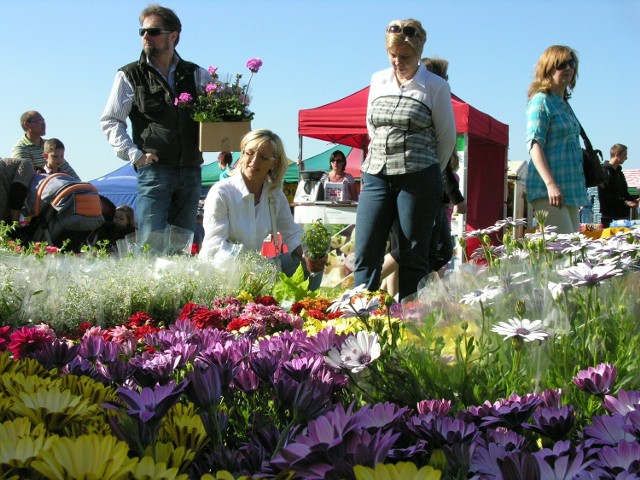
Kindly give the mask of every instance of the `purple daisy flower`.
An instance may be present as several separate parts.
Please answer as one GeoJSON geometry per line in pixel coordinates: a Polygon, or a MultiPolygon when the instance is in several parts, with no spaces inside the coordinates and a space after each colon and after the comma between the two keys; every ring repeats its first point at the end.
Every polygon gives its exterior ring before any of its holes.
{"type": "Polygon", "coordinates": [[[523,424],[524,429],[535,431],[555,441],[563,439],[571,430],[575,423],[575,415],[573,406],[565,406],[559,407],[544,407],[538,410],[533,413],[533,424],[523,424]]]}
{"type": "Polygon", "coordinates": [[[609,394],[617,376],[617,368],[609,364],[600,364],[594,368],[595,367],[590,367],[586,370],[580,371],[572,380],[575,385],[580,389],[588,393],[599,396],[609,394]]]}
{"type": "Polygon", "coordinates": [[[617,413],[623,416],[632,411],[639,410],[640,404],[640,391],[626,391],[621,388],[618,392],[618,398],[609,395],[605,395],[603,402],[603,406],[610,414],[617,413]]]}

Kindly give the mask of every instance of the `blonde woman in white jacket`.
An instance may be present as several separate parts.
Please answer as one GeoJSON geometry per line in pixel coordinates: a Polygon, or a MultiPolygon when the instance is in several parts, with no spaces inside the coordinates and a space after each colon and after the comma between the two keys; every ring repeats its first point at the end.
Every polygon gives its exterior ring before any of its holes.
{"type": "MultiPolygon", "coordinates": [[[[288,275],[292,274],[301,262],[302,257],[301,238],[302,232],[300,226],[295,223],[286,197],[282,189],[283,179],[288,166],[282,141],[279,136],[267,129],[258,129],[248,133],[241,141],[241,158],[229,178],[217,182],[210,190],[205,200],[203,223],[205,233],[200,253],[201,257],[215,256],[219,251],[231,251],[238,243],[245,249],[260,251],[264,240],[273,230],[271,208],[273,209],[276,224],[275,228],[281,235],[283,244],[287,246],[288,253],[280,256],[283,273],[288,275]]],[[[313,275],[310,287],[318,288],[321,278],[313,275]]]]}

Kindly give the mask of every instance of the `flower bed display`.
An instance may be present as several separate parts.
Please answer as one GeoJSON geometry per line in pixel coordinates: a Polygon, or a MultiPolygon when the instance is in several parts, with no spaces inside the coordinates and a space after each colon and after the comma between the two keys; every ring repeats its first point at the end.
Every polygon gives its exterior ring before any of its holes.
{"type": "Polygon", "coordinates": [[[0,328],[0,457],[2,478],[281,478],[322,479],[419,478],[635,478],[640,472],[640,370],[638,366],[638,256],[640,229],[603,240],[592,240],[580,235],[556,235],[550,227],[516,240],[509,233],[516,223],[506,219],[491,229],[469,233],[482,244],[475,254],[486,266],[466,263],[442,280],[434,277],[413,297],[398,305],[383,292],[307,290],[300,270],[290,280],[253,256],[219,266],[190,257],[105,259],[93,256],[21,255],[6,251],[0,254],[3,273],[0,307],[10,321],[0,328]],[[68,300],[75,296],[78,304],[103,302],[102,314],[72,319],[68,300]],[[115,294],[117,284],[127,291],[128,308],[108,307],[122,299],[115,294]],[[488,234],[501,233],[502,246],[491,246],[488,234]],[[112,288],[102,289],[105,274],[112,288]]]}

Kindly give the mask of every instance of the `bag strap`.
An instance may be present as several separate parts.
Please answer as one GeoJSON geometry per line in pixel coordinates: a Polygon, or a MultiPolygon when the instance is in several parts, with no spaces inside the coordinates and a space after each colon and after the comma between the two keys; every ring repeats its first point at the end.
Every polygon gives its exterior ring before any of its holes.
{"type": "Polygon", "coordinates": [[[583,140],[585,147],[586,151],[593,151],[593,148],[591,143],[584,129],[581,124],[572,108],[568,102],[566,102],[567,106],[574,116],[574,117],[578,123],[580,128],[580,135],[583,140]]]}
{"type": "Polygon", "coordinates": [[[276,256],[280,255],[281,250],[280,246],[280,242],[278,241],[278,237],[276,224],[275,203],[275,199],[273,193],[271,193],[268,200],[271,220],[272,232],[272,241],[275,248],[275,252],[276,256]]]}

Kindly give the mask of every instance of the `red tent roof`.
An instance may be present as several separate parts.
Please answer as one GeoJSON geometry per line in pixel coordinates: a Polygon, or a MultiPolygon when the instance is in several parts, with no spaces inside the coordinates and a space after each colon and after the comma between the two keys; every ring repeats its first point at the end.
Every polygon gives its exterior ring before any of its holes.
{"type": "MultiPolygon", "coordinates": [[[[369,87],[365,88],[341,99],[316,108],[299,110],[299,135],[363,149],[367,149],[368,137],[366,125],[366,115],[369,87]]],[[[476,136],[503,145],[508,145],[508,126],[475,108],[452,94],[452,100],[457,132],[476,136]]]]}

